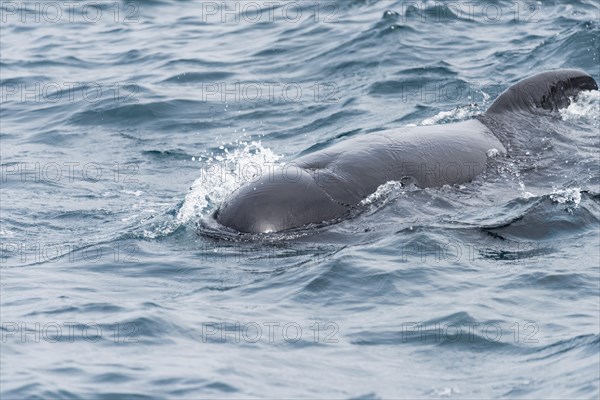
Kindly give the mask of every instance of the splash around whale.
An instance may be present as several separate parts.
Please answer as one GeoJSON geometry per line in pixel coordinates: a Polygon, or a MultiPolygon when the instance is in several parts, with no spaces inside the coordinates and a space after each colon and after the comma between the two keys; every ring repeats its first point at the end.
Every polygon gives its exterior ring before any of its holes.
{"type": "Polygon", "coordinates": [[[413,184],[420,188],[466,183],[484,171],[490,153],[504,155],[520,151],[527,135],[527,130],[533,120],[565,107],[582,91],[599,89],[592,76],[577,70],[558,70],[537,74],[516,83],[499,96],[484,114],[472,120],[449,124],[430,126],[408,127],[374,133],[342,141],[321,150],[295,159],[293,174],[284,169],[279,169],[239,188],[226,199],[214,215],[220,224],[243,233],[261,233],[276,232],[341,219],[381,185],[389,181],[398,181],[413,184]]]}

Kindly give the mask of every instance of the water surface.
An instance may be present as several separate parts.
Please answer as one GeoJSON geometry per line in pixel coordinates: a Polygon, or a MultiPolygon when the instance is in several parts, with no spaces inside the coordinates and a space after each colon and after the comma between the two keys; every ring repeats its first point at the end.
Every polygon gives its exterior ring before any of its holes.
{"type": "Polygon", "coordinates": [[[499,1],[481,7],[440,9],[440,3],[425,2],[416,10],[404,2],[355,0],[270,4],[229,1],[226,13],[220,2],[156,1],[134,3],[84,3],[57,16],[45,3],[2,3],[1,46],[1,268],[2,398],[367,398],[597,398],[600,362],[599,291],[600,241],[599,92],[588,92],[556,116],[542,119],[526,150],[490,160],[486,173],[467,185],[414,191],[389,182],[368,199],[354,218],[334,225],[260,237],[232,235],[211,218],[221,201],[258,167],[267,168],[342,140],[409,125],[441,124],[466,120],[484,112],[501,91],[525,76],[556,68],[580,68],[599,80],[600,25],[597,1],[527,3],[499,1]]]}

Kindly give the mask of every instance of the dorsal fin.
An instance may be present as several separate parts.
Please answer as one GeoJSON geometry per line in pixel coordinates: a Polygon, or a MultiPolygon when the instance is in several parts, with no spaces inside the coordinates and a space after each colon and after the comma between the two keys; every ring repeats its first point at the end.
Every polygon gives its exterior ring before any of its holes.
{"type": "Polygon", "coordinates": [[[508,112],[516,112],[520,111],[531,112],[538,108],[553,111],[566,107],[570,104],[570,98],[575,97],[580,92],[586,90],[598,90],[597,84],[591,76],[581,71],[568,69],[570,70],[559,70],[540,73],[522,80],[513,85],[500,95],[488,109],[486,114],[500,114],[508,112]]]}

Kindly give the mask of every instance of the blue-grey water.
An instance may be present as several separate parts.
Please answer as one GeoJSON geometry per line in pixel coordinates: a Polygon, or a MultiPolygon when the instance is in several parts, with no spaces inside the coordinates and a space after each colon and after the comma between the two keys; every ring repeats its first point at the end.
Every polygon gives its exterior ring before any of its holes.
{"type": "Polygon", "coordinates": [[[262,236],[236,235],[217,225],[212,215],[224,198],[255,173],[339,141],[385,129],[467,120],[485,111],[502,90],[528,75],[555,68],[578,68],[600,80],[600,26],[597,0],[526,2],[414,2],[362,0],[253,2],[165,1],[130,2],[2,2],[0,38],[1,110],[1,398],[119,399],[124,398],[598,398],[600,373],[599,279],[600,249],[599,93],[589,91],[541,125],[524,152],[492,158],[485,173],[470,184],[416,191],[390,181],[369,198],[355,217],[333,225],[262,236]]]}

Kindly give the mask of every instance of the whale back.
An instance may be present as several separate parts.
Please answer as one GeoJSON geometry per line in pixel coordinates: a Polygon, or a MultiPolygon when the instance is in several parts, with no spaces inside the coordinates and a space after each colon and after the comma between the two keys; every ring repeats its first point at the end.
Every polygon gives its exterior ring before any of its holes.
{"type": "Polygon", "coordinates": [[[556,111],[569,105],[572,98],[576,97],[581,91],[598,89],[597,83],[591,76],[579,70],[566,69],[540,73],[524,79],[511,86],[497,98],[485,114],[491,116],[513,112],[521,112],[534,113],[538,110],[556,111]]]}
{"type": "Polygon", "coordinates": [[[289,174],[286,168],[281,168],[239,188],[222,203],[215,216],[219,223],[241,232],[259,233],[280,231],[339,219],[351,213],[352,209],[381,185],[389,181],[409,182],[418,187],[437,187],[468,182],[485,170],[489,151],[493,149],[502,154],[545,147],[544,138],[550,134],[557,119],[544,110],[554,111],[566,107],[579,92],[599,88],[592,77],[580,71],[572,70],[558,70],[539,74],[525,79],[507,89],[491,106],[488,111],[473,120],[444,125],[411,127],[375,133],[335,143],[321,150],[295,159],[296,173],[289,174]]]}

